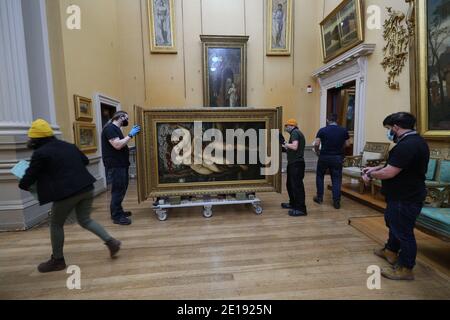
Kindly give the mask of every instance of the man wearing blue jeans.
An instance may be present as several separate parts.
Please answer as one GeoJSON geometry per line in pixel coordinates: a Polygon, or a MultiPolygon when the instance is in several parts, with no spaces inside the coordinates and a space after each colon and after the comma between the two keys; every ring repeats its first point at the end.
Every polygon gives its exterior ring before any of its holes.
{"type": "Polygon", "coordinates": [[[415,130],[416,119],[411,113],[401,112],[388,116],[383,123],[384,127],[388,130],[387,135],[389,140],[394,141],[396,145],[390,152],[386,166],[367,168],[363,170],[365,183],[369,183],[372,178],[382,180],[382,192],[386,199],[387,205],[385,216],[386,225],[389,229],[389,237],[385,247],[374,251],[376,255],[388,261],[394,267],[382,269],[381,275],[392,280],[414,280],[413,270],[417,253],[417,246],[414,234],[414,230],[416,219],[420,215],[426,195],[425,180],[430,154],[429,148],[426,142],[415,130]]]}
{"type": "Polygon", "coordinates": [[[313,198],[316,203],[323,204],[324,188],[324,178],[328,169],[330,173],[332,182],[333,204],[336,209],[340,209],[342,174],[344,151],[344,147],[350,145],[350,139],[348,131],[344,128],[337,125],[337,115],[332,114],[327,121],[327,127],[320,129],[316,137],[315,146],[316,153],[320,153],[319,159],[317,165],[316,180],[317,196],[313,198]]]}
{"type": "Polygon", "coordinates": [[[132,220],[128,219],[132,212],[125,212],[122,206],[122,203],[127,191],[129,179],[129,151],[128,144],[140,131],[140,126],[133,126],[128,136],[124,137],[121,127],[128,127],[128,113],[119,110],[104,127],[102,133],[102,146],[103,160],[107,173],[108,183],[111,183],[111,202],[110,206],[111,218],[115,224],[124,225],[130,225],[132,220]]]}

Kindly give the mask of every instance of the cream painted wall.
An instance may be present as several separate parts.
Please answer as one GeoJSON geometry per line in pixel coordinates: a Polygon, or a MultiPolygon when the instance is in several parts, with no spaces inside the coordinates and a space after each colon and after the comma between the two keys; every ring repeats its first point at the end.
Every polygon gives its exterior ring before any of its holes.
{"type": "Polygon", "coordinates": [[[96,91],[121,101],[122,95],[120,69],[120,64],[116,3],[110,0],[65,0],[55,1],[47,0],[49,15],[48,19],[50,32],[54,82],[58,83],[54,94],[57,98],[57,118],[62,130],[64,139],[73,141],[73,124],[75,120],[75,113],[73,95],[78,94],[92,99],[96,91]],[[66,26],[66,19],[70,16],[66,13],[67,7],[74,4],[81,8],[81,30],[69,30],[66,26]],[[65,102],[60,98],[63,93],[65,94],[65,102]]]}
{"type": "Polygon", "coordinates": [[[248,106],[284,106],[284,118],[297,118],[308,140],[312,140],[318,128],[319,120],[318,100],[319,96],[317,85],[310,75],[314,65],[318,63],[317,53],[319,49],[317,23],[318,5],[316,1],[306,0],[295,0],[295,9],[294,43],[293,54],[289,57],[266,57],[265,52],[265,0],[175,0],[177,40],[178,54],[151,54],[149,46],[149,31],[146,0],[116,0],[117,8],[120,49],[121,83],[124,109],[131,110],[133,103],[149,107],[180,107],[203,106],[202,62],[200,34],[239,35],[248,35],[248,106]],[[306,94],[307,85],[313,85],[316,89],[313,94],[306,94]]]}
{"type": "MultiPolygon", "coordinates": [[[[50,35],[52,40],[52,59],[54,66],[58,121],[66,139],[73,140],[72,125],[74,118],[73,93],[91,97],[96,91],[120,100],[123,109],[132,113],[132,106],[136,104],[146,107],[190,107],[203,105],[202,64],[200,34],[248,35],[248,106],[284,106],[284,119],[297,118],[309,144],[319,128],[320,106],[319,86],[310,74],[322,64],[319,23],[341,0],[294,0],[293,54],[289,57],[269,57],[265,55],[265,0],[175,0],[177,40],[178,54],[151,54],[149,46],[149,30],[147,8],[147,0],[61,0],[57,6],[55,1],[48,1],[50,35]],[[72,31],[65,28],[66,8],[72,4],[78,4],[82,10],[82,30],[72,31]],[[306,94],[306,88],[310,84],[314,89],[314,94],[306,94]],[[59,18],[55,16],[59,9],[59,18]]],[[[381,30],[369,30],[365,29],[366,43],[376,43],[376,51],[369,59],[367,104],[366,109],[366,140],[385,141],[385,133],[380,123],[388,113],[403,110],[410,110],[409,85],[409,72],[407,64],[400,78],[401,91],[393,91],[385,85],[386,75],[381,66],[383,41],[381,30]]],[[[365,0],[365,8],[372,4],[380,5],[385,16],[385,6],[406,11],[408,6],[402,1],[376,0],[365,0]]]]}
{"type": "MultiPolygon", "coordinates": [[[[386,133],[382,125],[384,118],[391,113],[402,111],[411,111],[410,102],[409,62],[407,62],[399,79],[400,85],[400,90],[391,90],[385,83],[387,79],[387,75],[380,64],[383,59],[382,49],[384,44],[384,40],[382,34],[384,30],[370,30],[365,28],[365,42],[376,44],[375,52],[369,57],[368,66],[368,84],[366,102],[366,141],[386,141],[386,133]]],[[[406,14],[408,10],[408,5],[402,0],[364,0],[364,13],[370,5],[377,5],[381,8],[382,16],[382,24],[387,17],[387,12],[386,7],[393,7],[393,9],[402,11],[406,14]]],[[[319,20],[321,20],[333,10],[341,1],[339,0],[320,0],[321,8],[323,13],[319,20]]]]}

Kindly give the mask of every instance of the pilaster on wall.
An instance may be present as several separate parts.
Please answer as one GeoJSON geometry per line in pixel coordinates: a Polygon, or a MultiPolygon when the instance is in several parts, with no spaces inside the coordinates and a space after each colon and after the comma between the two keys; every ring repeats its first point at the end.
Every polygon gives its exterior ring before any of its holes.
{"type": "Polygon", "coordinates": [[[0,203],[0,230],[9,230],[26,229],[39,222],[47,216],[50,207],[40,207],[36,200],[28,193],[18,189],[17,180],[10,172],[11,168],[21,159],[28,159],[31,153],[26,149],[27,132],[33,117],[31,98],[23,14],[22,1],[4,0],[0,2],[0,71],[0,97],[0,155],[0,203]]]}

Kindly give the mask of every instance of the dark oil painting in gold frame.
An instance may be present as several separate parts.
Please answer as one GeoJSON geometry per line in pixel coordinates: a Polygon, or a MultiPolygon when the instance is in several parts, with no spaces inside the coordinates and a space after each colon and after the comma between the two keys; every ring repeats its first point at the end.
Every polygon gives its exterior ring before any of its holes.
{"type": "MultiPolygon", "coordinates": [[[[138,195],[139,201],[144,201],[149,198],[169,196],[190,196],[220,194],[229,194],[259,192],[281,192],[281,179],[280,170],[274,175],[261,176],[257,171],[261,167],[257,165],[251,168],[251,164],[237,165],[226,163],[217,166],[219,170],[215,169],[209,169],[213,172],[204,172],[205,168],[184,166],[176,167],[168,161],[171,152],[169,140],[173,129],[183,127],[191,131],[194,122],[201,122],[204,129],[210,128],[233,129],[239,128],[243,129],[257,127],[263,129],[281,129],[282,117],[282,108],[206,108],[184,109],[148,109],[148,110],[135,106],[135,120],[143,129],[143,134],[136,138],[138,182],[138,195]]],[[[270,154],[271,145],[270,136],[265,143],[267,147],[267,154],[270,154]]],[[[275,155],[279,162],[281,154],[275,155]]]]}
{"type": "Polygon", "coordinates": [[[450,0],[419,0],[415,2],[416,8],[416,22],[414,64],[415,68],[412,71],[412,78],[415,78],[416,89],[412,92],[416,95],[414,100],[417,105],[418,127],[422,135],[426,138],[450,141],[450,0]]]}
{"type": "Polygon", "coordinates": [[[213,108],[220,107],[242,107],[247,105],[247,46],[248,36],[215,36],[201,35],[202,46],[203,70],[203,84],[204,106],[213,108]]]}
{"type": "Polygon", "coordinates": [[[361,0],[345,0],[336,8],[320,23],[322,42],[323,59],[325,63],[330,61],[364,41],[363,16],[361,0]]]}

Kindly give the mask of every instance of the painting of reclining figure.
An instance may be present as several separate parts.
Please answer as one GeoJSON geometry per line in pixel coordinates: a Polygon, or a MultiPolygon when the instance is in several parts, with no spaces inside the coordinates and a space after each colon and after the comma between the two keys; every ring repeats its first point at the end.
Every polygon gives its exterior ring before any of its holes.
{"type": "MultiPolygon", "coordinates": [[[[196,154],[194,136],[194,123],[179,123],[175,124],[167,123],[157,123],[158,151],[158,165],[159,183],[223,182],[223,181],[258,180],[264,180],[265,178],[261,173],[262,164],[258,163],[251,164],[250,157],[251,154],[257,155],[259,148],[259,141],[257,141],[253,147],[248,138],[241,142],[237,140],[235,144],[201,142],[201,148],[197,148],[198,152],[196,154]],[[185,137],[178,142],[173,142],[171,138],[176,130],[187,131],[192,141],[184,141],[185,137]],[[223,154],[216,154],[206,155],[205,151],[208,146],[223,154]],[[186,148],[187,154],[182,153],[180,144],[184,144],[186,142],[190,143],[190,148],[186,148]],[[174,148],[180,149],[180,155],[172,159],[174,148]],[[245,157],[241,163],[238,158],[238,152],[242,152],[245,157]],[[195,155],[203,158],[195,164],[195,155]],[[231,159],[227,160],[226,153],[233,154],[231,159]],[[185,164],[181,161],[186,159],[185,164]]],[[[225,138],[227,130],[242,130],[250,134],[254,134],[255,140],[259,140],[258,134],[260,129],[266,129],[265,122],[254,122],[236,123],[232,122],[214,123],[209,122],[201,124],[203,133],[210,129],[215,129],[220,131],[225,138]]]]}
{"type": "Polygon", "coordinates": [[[209,108],[161,110],[157,109],[145,110],[135,106],[135,122],[141,126],[144,133],[136,138],[138,187],[139,202],[152,197],[247,193],[281,191],[281,179],[280,170],[281,156],[279,142],[282,114],[282,108],[209,108]]]}

